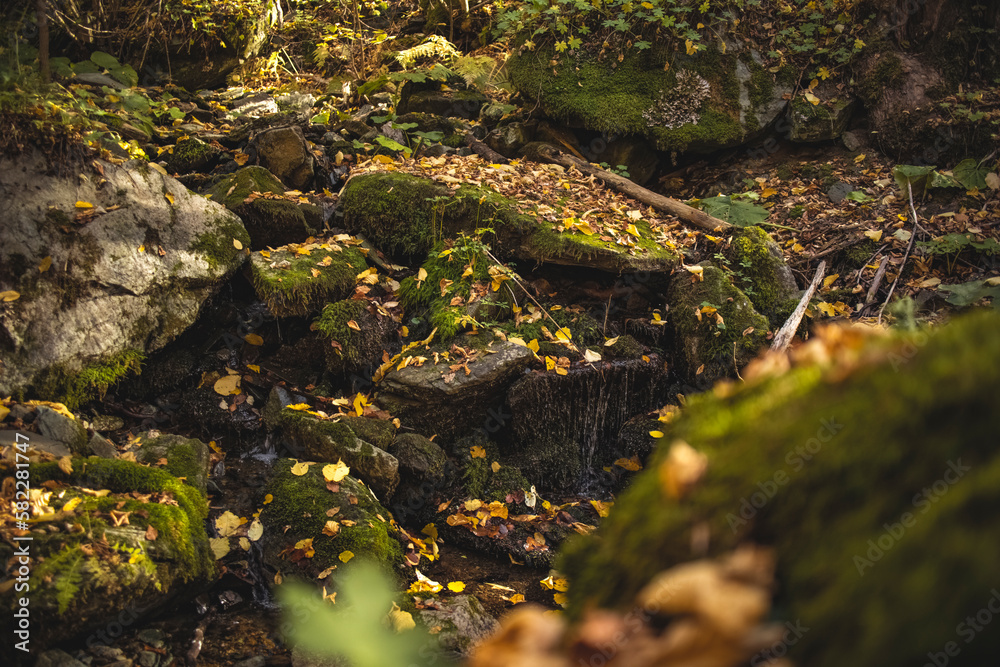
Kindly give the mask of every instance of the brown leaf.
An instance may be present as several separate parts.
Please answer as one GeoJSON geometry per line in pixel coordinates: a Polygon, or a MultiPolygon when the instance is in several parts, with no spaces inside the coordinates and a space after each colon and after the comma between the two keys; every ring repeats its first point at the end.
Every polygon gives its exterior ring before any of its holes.
{"type": "Polygon", "coordinates": [[[151,524],[146,527],[147,529],[145,534],[145,538],[149,541],[155,541],[158,537],[158,532],[156,528],[151,524]]]}

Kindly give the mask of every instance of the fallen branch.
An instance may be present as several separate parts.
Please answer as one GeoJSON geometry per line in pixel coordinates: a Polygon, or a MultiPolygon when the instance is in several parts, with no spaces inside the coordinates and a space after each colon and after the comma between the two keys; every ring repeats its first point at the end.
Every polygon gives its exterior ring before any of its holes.
{"type": "Polygon", "coordinates": [[[771,348],[774,351],[782,351],[787,348],[795,334],[808,306],[810,299],[825,275],[826,264],[825,260],[820,262],[812,281],[800,300],[796,308],[774,337],[771,348]]]}
{"type": "Polygon", "coordinates": [[[595,166],[585,161],[562,152],[550,146],[544,145],[538,147],[536,154],[544,159],[567,168],[575,168],[585,174],[595,176],[608,186],[656,209],[673,215],[694,226],[709,231],[725,231],[733,226],[685,203],[655,193],[634,183],[628,179],[595,166]]]}
{"type": "Polygon", "coordinates": [[[880,309],[877,322],[881,324],[883,312],[890,301],[893,294],[905,267],[906,262],[913,248],[917,233],[920,228],[919,222],[913,201],[912,185],[908,179],[907,185],[910,209],[913,218],[914,228],[911,234],[910,241],[901,263],[900,263],[896,277],[893,282],[885,301],[880,309]]]}
{"type": "Polygon", "coordinates": [[[478,155],[491,163],[507,164],[509,161],[507,158],[493,150],[489,146],[475,138],[472,132],[467,132],[465,136],[465,143],[478,155]]]}

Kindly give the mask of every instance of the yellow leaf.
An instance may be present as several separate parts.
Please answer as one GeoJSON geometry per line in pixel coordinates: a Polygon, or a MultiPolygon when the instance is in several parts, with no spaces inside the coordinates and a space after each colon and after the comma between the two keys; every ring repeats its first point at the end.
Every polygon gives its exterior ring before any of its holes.
{"type": "Polygon", "coordinates": [[[703,453],[699,452],[682,440],[677,440],[671,446],[666,460],[661,463],[658,471],[661,485],[667,496],[676,500],[684,497],[702,477],[707,470],[708,462],[707,456],[703,453]]]}
{"type": "Polygon", "coordinates": [[[264,342],[263,338],[259,334],[250,333],[244,336],[244,340],[251,345],[258,346],[262,346],[264,342]]]}
{"type": "Polygon", "coordinates": [[[577,230],[578,229],[586,235],[593,235],[597,232],[593,229],[588,222],[581,222],[576,225],[577,230]]]}
{"type": "Polygon", "coordinates": [[[426,270],[424,268],[420,268],[417,275],[416,280],[419,288],[422,282],[426,280],[428,275],[426,270]]]}
{"type": "Polygon", "coordinates": [[[866,159],[866,155],[864,154],[860,154],[854,158],[854,162],[859,164],[865,160],[866,159]]]}
{"type": "Polygon", "coordinates": [[[229,539],[221,536],[220,538],[210,538],[209,540],[211,549],[216,560],[218,560],[226,556],[230,552],[229,539]]]}
{"type": "Polygon", "coordinates": [[[509,601],[513,604],[517,604],[521,603],[525,601],[525,596],[522,594],[517,594],[510,596],[509,601]]]}
{"type": "Polygon", "coordinates": [[[609,501],[591,500],[590,502],[600,517],[605,518],[609,515],[613,502],[609,501]]]}
{"type": "Polygon", "coordinates": [[[466,588],[464,582],[458,581],[454,581],[447,584],[447,588],[451,591],[457,593],[461,593],[466,588]]]}
{"type": "Polygon", "coordinates": [[[630,458],[620,458],[613,463],[615,465],[634,472],[642,470],[642,466],[636,455],[630,458]]]}
{"type": "Polygon", "coordinates": [[[484,448],[477,445],[470,448],[470,453],[472,458],[486,458],[486,452],[484,448]]]}
{"type": "Polygon", "coordinates": [[[40,272],[45,273],[51,266],[53,261],[51,256],[45,256],[40,263],[38,268],[40,272]]]}
{"type": "Polygon", "coordinates": [[[649,431],[649,435],[654,438],[660,438],[664,437],[664,433],[662,431],[656,430],[651,430],[653,431],[649,431]]]}
{"type": "Polygon", "coordinates": [[[883,234],[882,230],[869,230],[864,232],[865,236],[875,242],[879,242],[883,234]]]}
{"type": "Polygon", "coordinates": [[[75,207],[81,209],[89,209],[95,207],[92,203],[81,200],[76,202],[75,207]]]}
{"type": "Polygon", "coordinates": [[[254,519],[250,526],[247,537],[252,541],[258,541],[261,537],[263,533],[263,525],[258,519],[254,519]]]}
{"type": "Polygon", "coordinates": [[[215,525],[221,537],[229,537],[235,533],[242,523],[239,517],[227,510],[215,520],[215,525]]]}
{"type": "Polygon", "coordinates": [[[683,268],[695,276],[698,280],[700,282],[704,280],[703,273],[703,267],[696,265],[683,265],[683,268]]]}
{"type": "Polygon", "coordinates": [[[273,495],[271,494],[266,494],[263,503],[264,505],[268,504],[273,501],[273,495]]]}
{"type": "Polygon", "coordinates": [[[527,345],[528,348],[537,354],[539,350],[539,344],[537,339],[532,339],[527,345]]]}
{"type": "Polygon", "coordinates": [[[346,551],[341,552],[338,558],[343,562],[346,563],[351,560],[354,556],[353,552],[348,550],[344,550],[346,551]]]}
{"type": "Polygon", "coordinates": [[[594,363],[602,359],[602,355],[589,349],[584,349],[584,360],[589,363],[594,363]]]}
{"type": "Polygon", "coordinates": [[[347,322],[347,326],[352,329],[360,332],[361,328],[360,327],[356,321],[352,319],[347,322]]]}
{"type": "Polygon", "coordinates": [[[379,162],[379,163],[388,165],[393,163],[393,159],[388,156],[382,154],[374,156],[373,160],[379,162]]]}
{"type": "Polygon", "coordinates": [[[562,376],[568,375],[568,371],[565,367],[559,366],[558,365],[555,369],[556,374],[562,376]]]}
{"type": "Polygon", "coordinates": [[[821,100],[808,90],[804,92],[804,97],[813,105],[818,105],[821,100]]]}
{"type": "Polygon", "coordinates": [[[6,291],[0,292],[0,302],[11,302],[16,300],[20,298],[20,293],[11,289],[6,291]]]}
{"type": "Polygon", "coordinates": [[[237,250],[241,250],[243,249],[243,245],[241,241],[235,238],[233,238],[233,245],[237,250]]]}
{"type": "Polygon", "coordinates": [[[773,188],[765,188],[762,192],[761,196],[765,199],[769,198],[777,194],[777,190],[773,188]]]}
{"type": "Polygon", "coordinates": [[[140,253],[145,253],[145,248],[144,244],[138,247],[137,250],[140,253]]]}
{"type": "Polygon", "coordinates": [[[565,341],[569,341],[572,337],[572,333],[568,327],[562,327],[564,328],[556,329],[555,336],[557,340],[565,341]]]}
{"type": "Polygon", "coordinates": [[[292,467],[290,471],[293,475],[300,476],[305,475],[308,471],[310,463],[308,462],[296,462],[292,467]]]}
{"type": "Polygon", "coordinates": [[[638,230],[634,224],[629,224],[625,230],[634,237],[639,238],[640,234],[638,230]]]}
{"type": "Polygon", "coordinates": [[[247,364],[247,368],[257,373],[260,373],[260,367],[259,365],[251,364],[247,364]]]}
{"type": "Polygon", "coordinates": [[[322,533],[330,537],[335,537],[339,534],[340,530],[340,525],[337,521],[331,520],[327,520],[322,530],[322,533]]]}
{"type": "Polygon", "coordinates": [[[327,464],[322,470],[324,478],[327,482],[339,482],[350,473],[350,468],[339,459],[336,464],[327,464]]]}
{"type": "Polygon", "coordinates": [[[403,611],[394,602],[388,616],[392,629],[398,633],[415,628],[416,624],[412,616],[409,612],[403,611]]]}
{"type": "Polygon", "coordinates": [[[353,406],[357,416],[362,416],[364,411],[363,409],[368,403],[367,399],[363,394],[359,392],[355,397],[353,402],[353,406]]]}
{"type": "Polygon", "coordinates": [[[821,312],[829,317],[835,316],[836,312],[834,306],[828,303],[824,302],[820,302],[817,307],[821,312]]]}
{"type": "Polygon", "coordinates": [[[606,347],[610,347],[612,346],[619,340],[620,336],[615,336],[615,337],[607,339],[604,343],[605,348],[606,347]]]}
{"type": "Polygon", "coordinates": [[[474,272],[471,266],[471,265],[465,267],[465,269],[461,277],[463,279],[471,275],[473,275],[474,272]]]}
{"type": "Polygon", "coordinates": [[[219,394],[225,396],[239,394],[240,392],[240,375],[226,375],[215,382],[213,386],[214,391],[219,394]]]}
{"type": "Polygon", "coordinates": [[[699,50],[696,44],[690,40],[686,40],[685,43],[686,51],[687,55],[694,55],[699,50]]]}
{"type": "Polygon", "coordinates": [[[556,366],[556,360],[554,357],[546,356],[545,359],[546,370],[553,370],[556,366]]]}
{"type": "Polygon", "coordinates": [[[173,195],[169,192],[167,192],[163,194],[167,200],[171,205],[174,203],[174,199],[173,195]]]}
{"type": "Polygon", "coordinates": [[[500,470],[501,466],[498,462],[494,461],[491,465],[491,469],[493,473],[496,473],[500,470]]]}
{"type": "Polygon", "coordinates": [[[830,71],[824,66],[819,68],[818,73],[819,77],[824,80],[828,79],[831,75],[830,71]]]}

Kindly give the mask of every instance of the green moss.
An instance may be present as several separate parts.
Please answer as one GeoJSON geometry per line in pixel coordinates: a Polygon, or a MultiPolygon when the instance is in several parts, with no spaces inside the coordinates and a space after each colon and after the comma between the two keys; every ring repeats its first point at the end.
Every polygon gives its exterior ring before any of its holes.
{"type": "Polygon", "coordinates": [[[255,252],[251,260],[251,274],[254,287],[259,297],[266,302],[272,313],[280,317],[305,315],[319,310],[324,304],[345,299],[354,292],[357,274],[365,270],[367,266],[364,255],[355,247],[349,247],[337,252],[331,249],[318,249],[307,255],[300,255],[290,250],[279,250],[271,252],[268,259],[255,252]],[[317,263],[324,261],[327,256],[332,258],[330,265],[324,266],[317,263]],[[318,271],[319,275],[313,275],[313,271],[318,271]]]}
{"type": "Polygon", "coordinates": [[[131,373],[139,373],[145,356],[141,351],[128,349],[91,364],[78,371],[69,372],[60,366],[51,367],[39,378],[34,382],[36,392],[46,399],[64,403],[72,411],[88,401],[102,397],[109,387],[131,373]]]}
{"type": "Polygon", "coordinates": [[[493,462],[503,460],[497,447],[494,443],[483,438],[475,437],[474,442],[470,438],[462,442],[471,447],[473,443],[486,449],[486,457],[471,458],[467,447],[462,456],[467,460],[463,476],[463,486],[468,497],[479,499],[489,502],[505,500],[507,494],[530,490],[531,486],[518,467],[503,463],[495,473],[491,467],[493,462]]]}
{"type": "Polygon", "coordinates": [[[900,57],[892,51],[885,51],[879,55],[876,64],[869,73],[860,80],[855,90],[861,99],[869,106],[875,105],[881,98],[885,91],[897,87],[904,78],[903,66],[900,57]]]}
{"type": "Polygon", "coordinates": [[[330,493],[322,476],[321,466],[311,466],[305,475],[297,476],[290,473],[293,461],[281,459],[275,466],[272,480],[263,492],[273,497],[273,501],[263,506],[260,519],[267,525],[292,527],[281,538],[291,544],[301,539],[312,538],[315,555],[312,559],[313,567],[320,569],[340,563],[339,556],[346,549],[358,556],[366,556],[389,569],[402,563],[402,550],[397,540],[392,537],[393,530],[389,524],[376,518],[380,513],[387,521],[391,515],[374,499],[370,491],[351,476],[340,481],[340,490],[338,494],[330,493]],[[342,523],[339,532],[334,538],[322,533],[324,525],[330,518],[325,511],[334,507],[341,508],[334,519],[342,523]],[[357,505],[345,501],[348,494],[357,498],[357,505]],[[345,519],[358,522],[355,526],[343,525],[345,519]]]}
{"type": "Polygon", "coordinates": [[[849,246],[837,254],[837,263],[849,270],[855,270],[861,268],[865,263],[871,259],[878,246],[875,242],[866,238],[856,243],[849,246]]]}
{"type": "MultiPolygon", "coordinates": [[[[692,397],[680,419],[666,429],[665,443],[680,438],[708,456],[707,475],[683,502],[665,494],[658,474],[670,448],[663,447],[618,502],[596,536],[581,539],[564,549],[559,569],[569,575],[572,615],[595,605],[628,609],[636,593],[660,571],[692,559],[690,540],[694,531],[712,533],[710,556],[728,552],[738,544],[754,543],[775,547],[780,585],[774,609],[780,620],[798,620],[823,632],[807,633],[788,653],[796,663],[824,667],[844,664],[858,655],[886,667],[917,664],[955,638],[956,623],[985,604],[994,585],[1000,536],[990,528],[1000,503],[1000,461],[995,444],[995,423],[987,417],[1000,409],[993,388],[1000,384],[1000,338],[994,335],[1000,321],[994,313],[980,313],[941,330],[868,341],[856,365],[838,358],[833,369],[804,366],[752,386],[692,397]],[[887,527],[899,523],[907,512],[916,517],[915,523],[891,540],[887,527]],[[884,547],[869,566],[857,561],[869,558],[873,542],[884,547]],[[948,489],[931,500],[924,494],[937,483],[948,489]],[[952,462],[967,469],[952,485],[953,471],[952,462]]],[[[970,664],[984,664],[1000,650],[1000,635],[986,632],[966,647],[970,664]]]]}
{"type": "Polygon", "coordinates": [[[222,180],[209,191],[212,200],[217,202],[232,210],[248,198],[252,192],[282,194],[286,190],[279,180],[265,168],[258,166],[250,166],[242,169],[231,176],[222,180]]]}
{"type": "Polygon", "coordinates": [[[202,254],[209,267],[214,270],[220,267],[234,267],[239,265],[244,252],[235,247],[234,240],[238,240],[243,248],[249,248],[250,238],[245,228],[238,220],[228,216],[220,216],[212,222],[212,229],[199,235],[191,245],[189,250],[202,254]]]}
{"type": "Polygon", "coordinates": [[[455,132],[445,137],[441,142],[444,145],[453,148],[460,148],[465,145],[465,138],[463,134],[455,132]]]}
{"type": "Polygon", "coordinates": [[[732,143],[740,140],[744,134],[744,129],[733,115],[709,108],[701,116],[697,124],[689,123],[673,129],[661,127],[651,128],[649,133],[654,141],[658,150],[679,152],[687,150],[696,151],[722,143],[732,143]]]}
{"type": "Polygon", "coordinates": [[[742,365],[755,355],[764,342],[768,328],[768,321],[754,309],[746,295],[732,284],[725,272],[713,266],[704,264],[703,280],[693,282],[686,276],[675,277],[671,285],[669,319],[680,342],[689,377],[693,377],[700,366],[705,365],[708,378],[732,374],[735,365],[742,365]],[[700,320],[694,312],[706,305],[715,307],[723,319],[721,326],[712,314],[703,314],[700,320]],[[751,330],[746,336],[742,333],[751,330]]]}
{"type": "Polygon", "coordinates": [[[772,100],[774,95],[775,83],[775,79],[763,66],[756,62],[752,57],[748,57],[745,62],[751,72],[748,88],[749,88],[749,97],[751,105],[754,110],[758,109],[772,100]]]}
{"type": "Polygon", "coordinates": [[[363,355],[360,350],[367,332],[357,330],[348,326],[348,322],[356,322],[367,311],[368,301],[356,299],[339,301],[325,306],[320,316],[314,323],[316,330],[325,338],[340,344],[340,351],[333,351],[349,363],[359,363],[363,361],[363,355]]]}
{"type": "Polygon", "coordinates": [[[779,282],[778,272],[784,261],[778,256],[771,254],[769,247],[771,240],[767,232],[757,226],[735,230],[726,255],[735,274],[734,282],[749,298],[759,312],[769,315],[780,302],[784,301],[789,295],[779,282]]]}
{"type": "Polygon", "coordinates": [[[602,346],[593,348],[599,353],[604,355],[609,358],[618,359],[632,359],[641,358],[645,350],[643,346],[630,335],[624,334],[619,336],[617,341],[611,346],[607,347],[602,346]]]}

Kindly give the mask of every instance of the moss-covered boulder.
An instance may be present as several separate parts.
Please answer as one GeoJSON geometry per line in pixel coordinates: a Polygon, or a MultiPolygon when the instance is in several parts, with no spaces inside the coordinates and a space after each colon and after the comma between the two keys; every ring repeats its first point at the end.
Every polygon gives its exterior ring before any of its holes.
{"type": "Polygon", "coordinates": [[[357,282],[357,275],[368,268],[364,254],[348,241],[338,242],[331,238],[283,247],[277,250],[252,253],[250,266],[252,282],[259,298],[266,303],[273,314],[280,317],[306,315],[317,312],[327,304],[345,299],[353,293],[357,282]]]}
{"type": "Polygon", "coordinates": [[[311,189],[314,173],[314,158],[301,128],[296,125],[281,127],[271,127],[254,136],[249,146],[256,152],[259,163],[289,188],[303,190],[311,189]]]}
{"type": "Polygon", "coordinates": [[[569,575],[572,614],[594,604],[609,607],[628,605],[637,591],[663,569],[692,559],[692,535],[702,534],[711,555],[723,553],[746,541],[776,548],[778,589],[775,605],[780,620],[799,621],[811,630],[787,650],[794,663],[822,667],[851,663],[892,667],[925,663],[929,653],[944,655],[945,646],[961,647],[962,664],[985,664],[1000,651],[1000,634],[974,631],[973,622],[982,626],[995,591],[1000,534],[994,528],[1000,505],[1000,456],[995,435],[1000,379],[1000,317],[980,312],[940,329],[880,337],[861,329],[829,328],[789,355],[794,367],[769,356],[744,372],[746,385],[725,384],[702,396],[690,396],[681,418],[665,429],[664,443],[685,442],[707,456],[707,472],[688,495],[679,500],[667,445],[617,503],[595,537],[583,539],[564,552],[560,569],[569,575]]]}
{"type": "Polygon", "coordinates": [[[366,483],[384,500],[389,501],[399,481],[399,465],[396,458],[382,449],[358,437],[347,421],[324,418],[308,411],[289,407],[294,399],[288,392],[276,387],[271,393],[265,408],[264,419],[269,429],[276,430],[295,449],[299,449],[309,460],[334,463],[341,460],[350,467],[353,475],[366,483]]]}
{"type": "Polygon", "coordinates": [[[401,419],[403,424],[427,436],[437,434],[437,441],[448,443],[472,429],[481,425],[491,416],[489,411],[502,406],[506,389],[524,370],[534,355],[527,347],[508,342],[492,342],[484,349],[469,352],[464,358],[440,359],[438,364],[430,360],[420,365],[409,365],[399,370],[391,370],[381,382],[378,397],[379,404],[401,419]],[[452,370],[451,365],[457,361],[461,366],[458,370],[452,370]]]}
{"type": "Polygon", "coordinates": [[[551,46],[512,55],[507,64],[511,82],[517,91],[538,103],[545,113],[568,124],[613,135],[643,135],[660,151],[707,152],[737,145],[775,120],[786,104],[781,96],[790,91],[789,81],[779,80],[764,67],[758,53],[735,44],[728,45],[724,53],[714,45],[693,55],[683,55],[656,47],[644,51],[630,50],[621,61],[609,54],[602,58],[585,48],[558,55],[551,46]]]}
{"type": "Polygon", "coordinates": [[[203,170],[214,162],[219,156],[219,149],[196,138],[188,138],[177,142],[167,160],[167,170],[175,174],[185,174],[203,170]]]}
{"type": "Polygon", "coordinates": [[[457,118],[474,119],[478,118],[482,107],[490,102],[489,98],[476,90],[463,90],[455,91],[430,88],[424,86],[417,91],[413,85],[408,85],[403,88],[397,109],[397,113],[403,114],[420,113],[450,118],[457,118]]]}
{"type": "Polygon", "coordinates": [[[323,340],[327,367],[333,373],[370,373],[381,364],[382,353],[389,350],[398,338],[399,322],[381,312],[366,300],[355,299],[326,304],[320,316],[315,322],[314,327],[323,340]]]}
{"type": "Polygon", "coordinates": [[[730,269],[734,272],[733,281],[752,302],[757,311],[770,318],[772,325],[779,327],[797,304],[799,292],[795,279],[778,246],[761,227],[752,226],[735,230],[724,253],[730,269]]]}
{"type": "Polygon", "coordinates": [[[657,242],[649,224],[642,220],[636,221],[635,226],[639,234],[630,248],[595,234],[559,229],[560,223],[543,221],[521,213],[517,203],[487,187],[464,185],[453,191],[444,185],[429,179],[407,174],[376,172],[356,176],[349,181],[341,194],[340,202],[348,229],[379,241],[380,248],[396,258],[420,261],[436,244],[463,233],[474,234],[477,229],[489,228],[494,231],[489,240],[495,252],[505,257],[571,266],[580,266],[615,273],[647,271],[669,272],[679,264],[677,252],[657,242]]]}
{"type": "Polygon", "coordinates": [[[792,141],[800,143],[809,143],[827,141],[837,139],[844,132],[857,105],[854,96],[838,94],[834,87],[831,85],[822,87],[816,91],[821,102],[814,105],[803,96],[797,96],[792,99],[789,109],[789,137],[792,141]]]}
{"type": "Polygon", "coordinates": [[[259,517],[263,528],[262,541],[265,563],[284,577],[296,576],[316,582],[318,573],[326,572],[321,581],[325,582],[336,569],[355,557],[365,558],[393,571],[403,562],[402,548],[395,537],[396,530],[389,522],[392,517],[367,487],[350,475],[337,482],[327,482],[322,472],[323,463],[310,464],[304,475],[291,472],[295,461],[281,458],[275,465],[272,479],[262,491],[262,496],[270,495],[272,500],[264,505],[259,517]]]}
{"type": "MultiPolygon", "coordinates": [[[[25,572],[29,572],[31,648],[42,647],[91,634],[92,642],[107,643],[111,641],[104,633],[109,623],[125,617],[131,621],[187,594],[195,593],[214,579],[216,570],[204,524],[208,508],[204,493],[164,471],[132,462],[93,457],[72,459],[72,472],[66,472],[55,462],[33,464],[27,469],[32,485],[27,531],[15,531],[13,520],[4,523],[0,557],[10,563],[17,547],[30,544],[25,572]],[[32,541],[16,541],[15,534],[30,537],[32,541]]],[[[6,614],[15,612],[25,591],[17,592],[11,585],[0,596],[6,614]]],[[[2,474],[14,477],[13,464],[3,463],[2,474]]]]}
{"type": "Polygon", "coordinates": [[[764,344],[768,330],[768,320],[755,310],[752,302],[738,287],[734,286],[729,274],[704,261],[699,272],[679,271],[671,280],[668,292],[669,314],[668,320],[675,333],[675,362],[680,377],[703,386],[722,377],[731,376],[752,359],[764,344]]]}
{"type": "Polygon", "coordinates": [[[0,201],[5,217],[0,229],[0,291],[15,291],[19,298],[4,304],[0,325],[0,395],[33,394],[40,398],[67,403],[71,408],[100,394],[121,377],[137,370],[142,359],[176,338],[196,320],[203,304],[246,259],[247,233],[238,217],[219,205],[192,193],[176,180],[136,161],[120,165],[100,161],[67,172],[39,154],[23,154],[15,160],[0,160],[0,201]]]}
{"type": "Polygon", "coordinates": [[[250,236],[250,248],[257,250],[302,241],[319,230],[307,223],[305,214],[299,204],[281,197],[287,189],[276,177],[263,167],[251,166],[242,169],[220,181],[207,192],[213,200],[220,203],[241,218],[250,236]]]}
{"type": "Polygon", "coordinates": [[[144,432],[139,435],[141,446],[135,460],[139,462],[161,468],[178,478],[207,494],[206,486],[209,473],[209,448],[205,443],[199,440],[172,434],[160,434],[156,432],[144,432]]]}
{"type": "Polygon", "coordinates": [[[400,521],[407,521],[418,517],[429,518],[436,510],[436,502],[438,495],[454,482],[452,466],[444,450],[437,444],[418,434],[412,433],[405,433],[398,436],[392,446],[392,454],[398,459],[400,468],[400,484],[393,498],[392,509],[400,521]]]}

